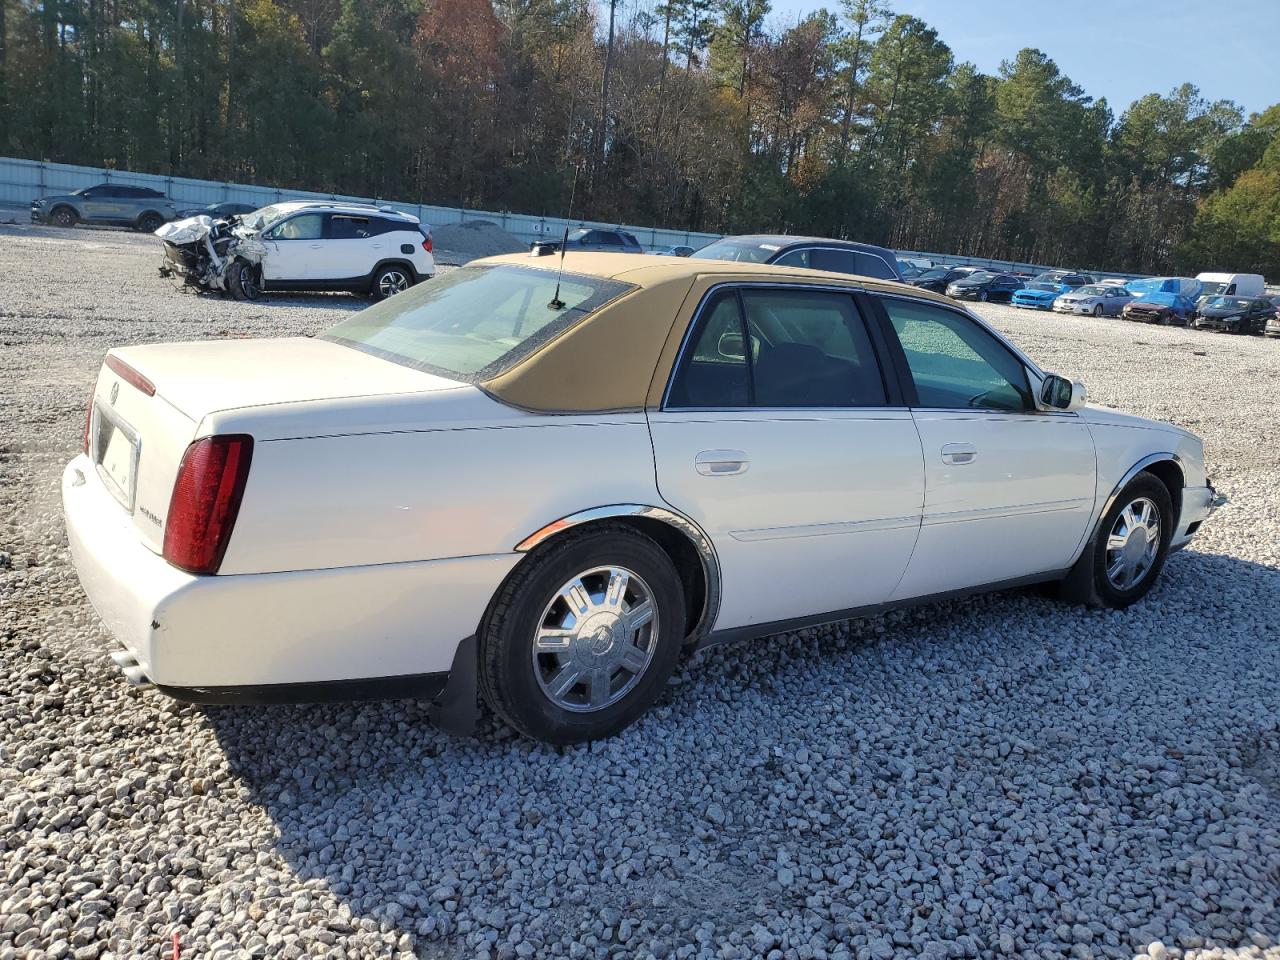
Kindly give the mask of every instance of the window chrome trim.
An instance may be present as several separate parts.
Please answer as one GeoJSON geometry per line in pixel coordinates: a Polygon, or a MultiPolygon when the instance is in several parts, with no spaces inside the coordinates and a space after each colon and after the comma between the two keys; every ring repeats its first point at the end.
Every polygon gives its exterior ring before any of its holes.
{"type": "Polygon", "coordinates": [[[545,525],[518,543],[513,549],[519,553],[526,553],[553,536],[565,530],[591,521],[619,517],[640,517],[660,521],[681,532],[693,545],[700,559],[706,585],[703,610],[688,639],[697,641],[710,632],[718,616],[721,597],[721,571],[717,553],[710,538],[698,524],[683,514],[670,509],[641,504],[626,503],[594,507],[566,516],[545,525]]]}

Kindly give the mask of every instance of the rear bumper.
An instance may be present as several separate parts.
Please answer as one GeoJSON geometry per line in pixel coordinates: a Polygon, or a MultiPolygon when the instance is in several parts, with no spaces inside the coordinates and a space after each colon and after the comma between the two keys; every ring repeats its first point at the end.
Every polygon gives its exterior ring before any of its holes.
{"type": "Polygon", "coordinates": [[[63,503],[72,559],[87,596],[109,630],[133,657],[145,678],[165,692],[198,702],[269,702],[366,697],[374,687],[412,689],[432,696],[452,668],[461,640],[473,635],[490,599],[521,556],[513,554],[264,574],[193,576],[171,566],[140,541],[125,512],[103,486],[85,455],[70,462],[63,475],[63,503]]]}

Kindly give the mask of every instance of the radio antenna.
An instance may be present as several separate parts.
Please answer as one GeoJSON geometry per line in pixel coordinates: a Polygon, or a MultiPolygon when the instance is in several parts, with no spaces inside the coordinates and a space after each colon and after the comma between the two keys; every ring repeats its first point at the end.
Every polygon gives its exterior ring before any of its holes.
{"type": "Polygon", "coordinates": [[[559,310],[564,308],[565,304],[559,297],[562,276],[571,216],[573,211],[573,206],[580,167],[575,165],[574,176],[561,245],[559,263],[555,291],[551,300],[547,305],[551,310],[559,310]]]}

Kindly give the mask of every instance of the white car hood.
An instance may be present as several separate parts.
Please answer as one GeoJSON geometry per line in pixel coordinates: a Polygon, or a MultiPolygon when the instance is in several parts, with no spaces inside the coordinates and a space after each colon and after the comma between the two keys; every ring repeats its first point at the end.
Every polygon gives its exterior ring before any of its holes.
{"type": "Polygon", "coordinates": [[[164,224],[155,231],[155,235],[161,239],[170,243],[181,245],[193,242],[205,236],[211,231],[213,222],[208,215],[201,214],[196,216],[164,224]]]}
{"type": "Polygon", "coordinates": [[[1081,415],[1087,422],[1100,425],[1164,431],[1182,435],[1193,436],[1190,432],[1171,423],[1153,420],[1090,404],[1087,404],[1081,411],[1081,415]]]}

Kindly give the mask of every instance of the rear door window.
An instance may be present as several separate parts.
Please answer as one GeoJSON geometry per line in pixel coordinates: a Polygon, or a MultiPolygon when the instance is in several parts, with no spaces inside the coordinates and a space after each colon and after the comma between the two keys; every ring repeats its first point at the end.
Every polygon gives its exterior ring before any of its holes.
{"type": "Polygon", "coordinates": [[[744,287],[739,293],[729,290],[718,291],[701,310],[694,335],[673,380],[667,406],[694,407],[829,408],[883,406],[887,401],[881,370],[862,319],[851,295],[835,292],[744,287]]]}
{"type": "Polygon", "coordinates": [[[883,379],[867,331],[850,294],[821,291],[770,289],[743,289],[742,296],[750,342],[755,405],[763,407],[844,407],[883,406],[887,400],[883,379]]]}
{"type": "Polygon", "coordinates": [[[854,252],[846,249],[816,248],[810,252],[810,263],[813,269],[848,274],[857,273],[854,252]]]}
{"type": "Polygon", "coordinates": [[[342,214],[332,214],[329,220],[329,239],[338,240],[353,240],[367,239],[378,232],[372,228],[368,217],[361,217],[342,214]]]}

